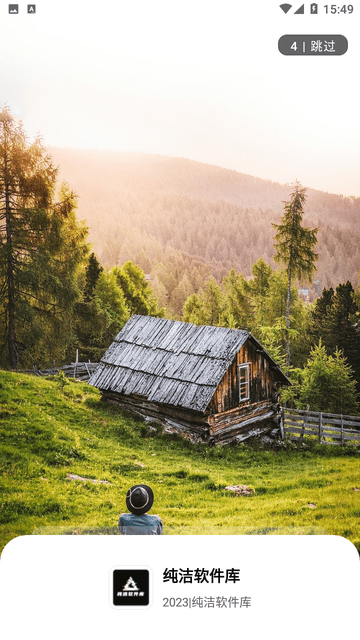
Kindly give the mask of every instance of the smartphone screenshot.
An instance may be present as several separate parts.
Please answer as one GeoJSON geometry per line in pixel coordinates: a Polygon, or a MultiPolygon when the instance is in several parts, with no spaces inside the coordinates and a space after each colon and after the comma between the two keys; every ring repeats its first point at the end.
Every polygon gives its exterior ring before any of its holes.
{"type": "Polygon", "coordinates": [[[360,509],[360,137],[358,84],[360,4],[287,3],[235,0],[160,1],[40,2],[1,3],[0,80],[0,552],[0,629],[5,639],[122,636],[220,637],[286,639],[356,637],[359,595],[360,509]]]}

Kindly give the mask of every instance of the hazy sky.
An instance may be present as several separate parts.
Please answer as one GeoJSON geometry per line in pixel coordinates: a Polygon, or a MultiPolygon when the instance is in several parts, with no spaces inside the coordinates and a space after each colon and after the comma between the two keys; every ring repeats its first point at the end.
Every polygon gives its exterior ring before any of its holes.
{"type": "Polygon", "coordinates": [[[293,15],[300,1],[285,16],[278,3],[267,0],[207,0],[111,0],[99,3],[46,0],[36,2],[36,15],[27,15],[25,2],[19,3],[19,15],[8,15],[6,4],[1,7],[3,25],[0,47],[0,107],[6,102],[15,116],[20,116],[29,135],[41,134],[46,145],[155,153],[198,160],[283,183],[298,179],[303,185],[335,193],[360,196],[360,121],[359,117],[360,7],[355,5],[352,15],[326,15],[322,3],[316,16],[309,14],[309,2],[305,4],[306,15],[293,15]],[[343,57],[287,57],[277,51],[279,36],[292,33],[343,34],[349,39],[349,50],[343,57]]]}

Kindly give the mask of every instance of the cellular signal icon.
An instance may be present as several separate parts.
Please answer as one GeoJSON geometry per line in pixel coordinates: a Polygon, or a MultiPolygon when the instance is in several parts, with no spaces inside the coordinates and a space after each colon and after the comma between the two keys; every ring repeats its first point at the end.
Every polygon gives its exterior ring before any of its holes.
{"type": "Polygon", "coordinates": [[[284,4],[280,5],[280,7],[284,12],[285,14],[291,9],[292,5],[288,4],[284,4]]]}

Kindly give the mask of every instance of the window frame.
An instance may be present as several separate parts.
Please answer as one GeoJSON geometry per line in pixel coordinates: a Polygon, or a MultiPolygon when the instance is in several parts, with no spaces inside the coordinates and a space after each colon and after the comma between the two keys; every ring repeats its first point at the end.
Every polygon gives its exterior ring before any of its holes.
{"type": "Polygon", "coordinates": [[[250,367],[251,363],[250,362],[246,363],[238,364],[238,379],[239,399],[239,404],[248,400],[250,400],[250,367]],[[241,369],[248,373],[245,376],[245,382],[241,382],[241,369]],[[245,385],[245,396],[243,397],[241,386],[245,385]]]}

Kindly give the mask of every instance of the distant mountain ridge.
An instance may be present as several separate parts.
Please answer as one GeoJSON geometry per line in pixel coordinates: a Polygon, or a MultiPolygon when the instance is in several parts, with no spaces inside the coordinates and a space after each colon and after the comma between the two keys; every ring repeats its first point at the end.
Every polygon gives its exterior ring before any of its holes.
{"type": "MultiPolygon", "coordinates": [[[[59,166],[61,179],[66,180],[79,196],[79,217],[85,219],[90,228],[90,239],[101,260],[109,267],[126,259],[136,259],[145,254],[151,266],[161,259],[161,254],[170,247],[209,262],[217,278],[231,266],[249,275],[252,263],[261,256],[272,263],[273,230],[270,222],[277,222],[283,209],[283,201],[288,200],[292,189],[290,184],[283,185],[219,167],[185,159],[145,154],[53,148],[47,148],[55,164],[59,166]]],[[[320,226],[318,249],[319,257],[317,276],[325,287],[350,279],[356,286],[360,264],[360,198],[351,198],[309,189],[305,212],[305,225],[320,226]]]]}

